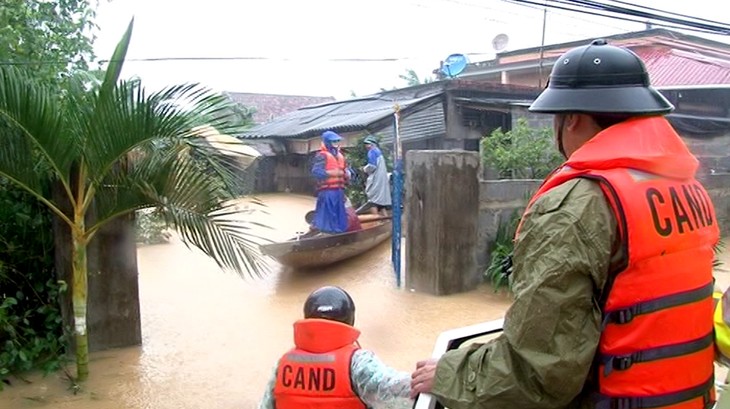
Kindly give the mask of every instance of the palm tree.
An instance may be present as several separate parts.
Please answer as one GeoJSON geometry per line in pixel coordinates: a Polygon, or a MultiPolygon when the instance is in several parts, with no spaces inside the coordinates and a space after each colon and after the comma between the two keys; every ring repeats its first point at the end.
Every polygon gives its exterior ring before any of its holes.
{"type": "Polygon", "coordinates": [[[399,74],[399,78],[406,81],[408,87],[422,84],[426,84],[430,83],[434,81],[431,77],[425,77],[422,81],[418,74],[412,69],[407,69],[405,74],[399,74]]]}
{"type": "Polygon", "coordinates": [[[120,82],[119,77],[131,36],[133,19],[117,47],[102,81],[95,84],[89,76],[72,78],[63,93],[38,83],[29,73],[8,66],[0,67],[0,121],[5,122],[7,131],[0,135],[0,176],[33,195],[70,228],[72,244],[72,297],[78,381],[88,378],[87,295],[87,246],[102,226],[117,217],[147,208],[159,208],[168,223],[176,229],[185,242],[196,246],[222,266],[244,275],[259,275],[267,269],[258,252],[258,241],[231,201],[235,197],[230,188],[235,175],[230,166],[224,166],[226,159],[202,139],[195,129],[209,125],[224,133],[230,133],[230,103],[224,96],[213,93],[197,85],[179,85],[148,94],[137,80],[120,82]],[[41,187],[48,178],[60,188],[62,198],[46,193],[41,187]]]}

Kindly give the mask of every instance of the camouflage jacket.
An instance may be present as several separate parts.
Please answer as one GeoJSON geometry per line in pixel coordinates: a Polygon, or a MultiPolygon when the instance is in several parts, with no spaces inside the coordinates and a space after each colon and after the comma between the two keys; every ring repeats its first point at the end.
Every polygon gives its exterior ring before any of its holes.
{"type": "Polygon", "coordinates": [[[585,179],[574,179],[550,190],[538,199],[523,217],[523,223],[515,242],[512,274],[510,281],[515,299],[505,316],[504,332],[495,340],[447,352],[438,362],[433,393],[449,409],[476,408],[498,409],[503,408],[592,408],[588,395],[591,391],[589,376],[600,335],[601,315],[598,299],[612,265],[620,260],[616,219],[598,184],[585,179]]]}

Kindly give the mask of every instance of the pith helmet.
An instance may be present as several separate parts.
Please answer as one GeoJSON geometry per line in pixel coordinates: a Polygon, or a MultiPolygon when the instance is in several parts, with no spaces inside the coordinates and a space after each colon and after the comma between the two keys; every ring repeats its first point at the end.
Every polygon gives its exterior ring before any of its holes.
{"type": "Polygon", "coordinates": [[[326,286],[318,289],[311,293],[305,302],[304,307],[304,318],[315,318],[326,319],[341,322],[350,325],[354,325],[355,315],[355,307],[354,302],[348,293],[344,290],[335,286],[326,286]]]}
{"type": "Polygon", "coordinates": [[[543,113],[582,112],[587,113],[606,113],[648,115],[658,115],[670,113],[675,108],[666,98],[650,85],[648,73],[644,64],[636,54],[625,48],[608,45],[604,39],[595,40],[589,45],[571,49],[558,58],[552,70],[547,87],[529,107],[529,111],[543,113]]]}

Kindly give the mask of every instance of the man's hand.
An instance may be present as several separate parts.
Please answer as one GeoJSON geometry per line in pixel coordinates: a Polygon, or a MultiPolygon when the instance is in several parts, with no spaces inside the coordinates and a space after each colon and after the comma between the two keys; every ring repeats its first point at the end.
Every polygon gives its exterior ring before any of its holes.
{"type": "Polygon", "coordinates": [[[419,393],[430,393],[434,385],[434,381],[438,359],[429,359],[429,360],[419,361],[416,366],[416,370],[413,372],[411,382],[411,398],[414,400],[419,393]]]}

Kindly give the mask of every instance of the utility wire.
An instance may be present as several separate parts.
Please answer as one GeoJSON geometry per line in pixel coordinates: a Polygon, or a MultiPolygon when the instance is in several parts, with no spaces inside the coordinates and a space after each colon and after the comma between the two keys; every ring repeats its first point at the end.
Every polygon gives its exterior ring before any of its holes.
{"type": "Polygon", "coordinates": [[[619,0],[610,0],[612,2],[628,6],[631,6],[639,8],[653,11],[684,18],[688,18],[709,23],[718,24],[722,25],[728,23],[724,23],[717,21],[707,19],[698,17],[695,17],[687,15],[659,9],[647,6],[643,6],[619,0]]]}
{"type": "MultiPolygon", "coordinates": [[[[682,26],[686,26],[708,32],[712,32],[720,34],[730,35],[730,26],[723,23],[718,24],[708,24],[672,17],[662,16],[652,13],[640,10],[630,9],[625,7],[613,6],[598,1],[588,0],[550,0],[551,3],[556,3],[568,5],[585,9],[589,9],[618,14],[623,15],[628,15],[648,19],[661,21],[682,26]]],[[[692,19],[696,19],[694,17],[686,16],[692,19]]]]}
{"type": "MultiPolygon", "coordinates": [[[[547,4],[529,0],[502,0],[504,1],[523,5],[527,4],[536,6],[553,8],[587,14],[602,17],[628,21],[643,24],[648,22],[645,20],[618,16],[597,12],[590,11],[586,9],[576,8],[575,4],[570,7],[553,4],[556,0],[549,0],[552,2],[547,4]]],[[[655,22],[651,22],[652,25],[668,28],[698,32],[709,34],[713,34],[730,35],[730,31],[722,28],[707,29],[697,28],[693,25],[687,24],[689,26],[655,22]]],[[[560,4],[566,4],[561,2],[560,4]]]]}

